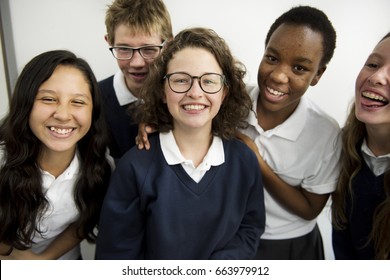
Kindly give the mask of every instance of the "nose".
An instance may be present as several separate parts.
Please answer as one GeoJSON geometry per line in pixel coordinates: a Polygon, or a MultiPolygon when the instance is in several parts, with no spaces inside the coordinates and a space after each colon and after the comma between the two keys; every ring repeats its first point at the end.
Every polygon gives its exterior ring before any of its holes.
{"type": "Polygon", "coordinates": [[[276,67],[275,67],[271,73],[270,75],[273,80],[278,83],[287,83],[289,79],[288,80],[287,69],[281,65],[280,65],[276,67]]]}
{"type": "Polygon", "coordinates": [[[382,86],[390,83],[390,68],[387,68],[383,67],[381,68],[380,68],[371,75],[368,79],[369,83],[373,85],[382,85],[382,86]]]}
{"type": "Polygon", "coordinates": [[[61,104],[59,104],[56,109],[53,116],[56,119],[62,121],[66,121],[70,119],[71,113],[69,108],[68,107],[68,106],[61,104]]]}
{"type": "Polygon", "coordinates": [[[187,96],[189,96],[193,98],[197,98],[201,97],[204,93],[200,85],[200,79],[196,77],[193,77],[191,88],[186,92],[187,96]]]}
{"type": "Polygon", "coordinates": [[[128,62],[130,66],[137,67],[144,67],[146,63],[145,59],[141,56],[140,49],[133,51],[133,55],[129,62],[128,62]]]}

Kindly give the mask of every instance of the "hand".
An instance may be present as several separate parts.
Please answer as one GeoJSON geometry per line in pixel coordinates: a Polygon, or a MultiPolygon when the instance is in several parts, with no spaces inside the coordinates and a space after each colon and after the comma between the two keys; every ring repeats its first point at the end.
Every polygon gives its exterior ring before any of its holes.
{"type": "Polygon", "coordinates": [[[244,143],[258,156],[260,156],[257,145],[254,142],[250,137],[240,132],[236,132],[236,138],[240,140],[244,143]]]}
{"type": "Polygon", "coordinates": [[[40,255],[33,252],[32,251],[31,249],[26,250],[22,250],[14,249],[13,250],[10,255],[6,256],[1,256],[0,260],[40,260],[44,259],[43,256],[40,255]]]}
{"type": "Polygon", "coordinates": [[[156,131],[156,129],[154,126],[143,123],[139,124],[138,134],[135,139],[135,142],[139,150],[146,148],[144,149],[149,150],[150,148],[150,144],[148,138],[148,134],[150,134],[156,131]]]}

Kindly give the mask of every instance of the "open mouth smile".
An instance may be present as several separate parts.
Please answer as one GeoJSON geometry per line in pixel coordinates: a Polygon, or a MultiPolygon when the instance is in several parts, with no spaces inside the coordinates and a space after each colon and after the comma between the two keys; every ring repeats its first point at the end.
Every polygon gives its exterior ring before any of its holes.
{"type": "Polygon", "coordinates": [[[200,111],[205,109],[206,107],[205,105],[193,104],[183,105],[184,110],[189,111],[200,111]]]}
{"type": "Polygon", "coordinates": [[[389,101],[385,98],[382,96],[371,92],[365,91],[363,92],[362,93],[362,97],[368,101],[370,101],[366,104],[365,104],[366,106],[373,107],[380,107],[385,106],[389,104],[389,101]]]}
{"type": "Polygon", "coordinates": [[[50,131],[54,132],[61,135],[66,135],[70,133],[75,129],[73,128],[57,128],[52,126],[48,128],[50,129],[50,131]]]}
{"type": "Polygon", "coordinates": [[[283,96],[287,94],[273,89],[269,87],[267,87],[268,92],[272,95],[280,97],[281,96],[283,96]]]}

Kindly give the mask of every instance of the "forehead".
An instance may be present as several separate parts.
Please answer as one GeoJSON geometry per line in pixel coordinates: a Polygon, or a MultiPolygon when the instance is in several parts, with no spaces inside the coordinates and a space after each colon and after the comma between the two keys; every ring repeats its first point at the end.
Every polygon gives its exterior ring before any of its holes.
{"type": "Polygon", "coordinates": [[[386,57],[389,61],[390,59],[390,36],[382,41],[374,48],[373,53],[377,53],[384,57],[386,57]]]}
{"type": "Polygon", "coordinates": [[[306,26],[300,25],[282,24],[275,30],[270,39],[266,47],[266,50],[270,48],[282,54],[286,54],[286,53],[298,56],[306,57],[312,60],[321,60],[323,55],[323,44],[322,46],[323,38],[321,33],[317,32],[306,26]]]}
{"type": "Polygon", "coordinates": [[[148,32],[137,29],[134,28],[124,24],[121,24],[116,27],[115,32],[115,44],[123,44],[131,46],[145,45],[150,44],[161,44],[161,35],[156,32],[148,32]]]}
{"type": "Polygon", "coordinates": [[[186,47],[186,48],[180,50],[173,54],[172,58],[168,64],[168,71],[182,71],[190,73],[195,75],[196,73],[191,72],[214,72],[218,73],[221,72],[221,68],[216,59],[214,55],[209,51],[205,49],[201,48],[186,47]]]}

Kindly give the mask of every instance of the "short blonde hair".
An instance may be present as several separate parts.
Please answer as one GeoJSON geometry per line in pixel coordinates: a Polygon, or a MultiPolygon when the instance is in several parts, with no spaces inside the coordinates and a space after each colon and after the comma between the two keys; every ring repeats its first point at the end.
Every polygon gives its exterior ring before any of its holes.
{"type": "Polygon", "coordinates": [[[119,24],[123,24],[131,28],[135,34],[140,32],[151,35],[154,34],[160,34],[162,42],[173,37],[172,32],[172,28],[170,15],[164,3],[160,0],[115,0],[107,9],[105,21],[107,33],[107,37],[109,44],[113,45],[115,41],[115,30],[119,24]]]}

